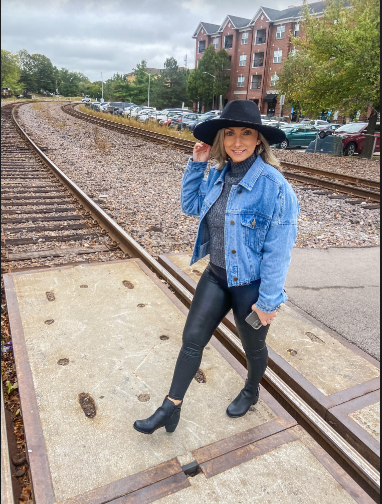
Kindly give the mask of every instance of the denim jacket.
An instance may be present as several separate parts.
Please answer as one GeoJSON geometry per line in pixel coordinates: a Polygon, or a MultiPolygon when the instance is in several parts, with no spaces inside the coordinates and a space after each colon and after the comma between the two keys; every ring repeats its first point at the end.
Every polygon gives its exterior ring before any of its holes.
{"type": "MultiPolygon", "coordinates": [[[[232,287],[249,283],[261,278],[259,298],[255,304],[258,309],[268,313],[274,311],[279,305],[287,300],[284,285],[291,258],[291,250],[295,242],[297,231],[297,216],[299,212],[298,200],[292,188],[279,171],[265,162],[258,156],[252,166],[240,182],[232,187],[227,204],[225,220],[225,256],[228,286],[232,287]]],[[[207,212],[222,192],[226,173],[230,167],[229,161],[222,170],[210,169],[208,176],[204,178],[207,162],[194,162],[191,156],[186,168],[181,185],[181,207],[183,212],[189,215],[199,215],[199,225],[191,265],[209,253],[209,232],[205,217],[207,212]]]]}

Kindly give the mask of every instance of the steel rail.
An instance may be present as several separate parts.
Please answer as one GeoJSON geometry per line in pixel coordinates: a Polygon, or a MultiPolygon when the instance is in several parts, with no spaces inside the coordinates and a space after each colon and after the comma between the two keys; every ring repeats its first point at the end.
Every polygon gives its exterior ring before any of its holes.
{"type": "MultiPolygon", "coordinates": [[[[145,137],[151,140],[158,140],[186,150],[191,153],[195,142],[175,138],[161,133],[152,132],[136,127],[117,123],[111,120],[97,117],[90,114],[73,109],[74,104],[68,104],[61,107],[63,111],[75,117],[123,132],[130,132],[139,136],[145,137]]],[[[283,175],[288,179],[319,186],[341,192],[346,194],[379,202],[381,197],[378,192],[328,181],[320,178],[308,176],[283,170],[283,175]]],[[[281,166],[298,171],[315,174],[320,176],[344,181],[353,184],[358,184],[380,190],[380,184],[379,182],[343,174],[335,172],[331,172],[319,169],[282,161],[281,166]]]]}
{"type": "Polygon", "coordinates": [[[380,202],[380,193],[377,192],[355,187],[328,181],[305,175],[286,171],[283,171],[283,174],[287,179],[299,181],[305,183],[314,185],[318,185],[325,188],[331,189],[335,191],[344,193],[350,196],[363,198],[364,199],[368,199],[373,201],[380,202]]]}
{"type": "Polygon", "coordinates": [[[310,167],[302,165],[297,165],[293,163],[282,161],[282,166],[289,169],[301,171],[306,173],[310,173],[329,178],[333,178],[351,183],[352,184],[359,184],[371,187],[380,190],[380,182],[349,175],[344,174],[336,172],[332,172],[325,170],[310,167]]]}
{"type": "MultiPolygon", "coordinates": [[[[112,219],[73,182],[37,147],[20,126],[14,114],[17,105],[12,112],[12,118],[22,134],[36,152],[52,170],[55,174],[80,201],[83,206],[88,209],[94,219],[108,232],[124,251],[135,257],[139,258],[148,266],[163,278],[188,305],[192,302],[193,295],[170,273],[112,219]]],[[[328,424],[271,369],[267,369],[264,376],[265,379],[277,393],[281,395],[304,420],[355,470],[374,491],[380,494],[380,473],[328,424]]],[[[233,354],[240,354],[244,359],[245,353],[239,338],[222,323],[218,327],[218,331],[233,354]]]]}

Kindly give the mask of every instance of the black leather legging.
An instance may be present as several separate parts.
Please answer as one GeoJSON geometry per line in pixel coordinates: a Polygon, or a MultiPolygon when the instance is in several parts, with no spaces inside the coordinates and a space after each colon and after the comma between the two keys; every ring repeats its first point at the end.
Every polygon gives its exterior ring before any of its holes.
{"type": "Polygon", "coordinates": [[[267,366],[268,354],[265,341],[269,326],[264,326],[257,330],[253,329],[245,320],[251,311],[251,306],[257,301],[259,294],[260,279],[245,285],[233,287],[228,287],[226,274],[226,270],[210,263],[204,272],[197,286],[186,322],[183,334],[183,344],[178,357],[169,394],[170,399],[182,400],[201,363],[204,348],[208,343],[214,331],[228,312],[232,308],[239,335],[246,354],[248,371],[248,381],[257,386],[261,379],[267,366]]]}

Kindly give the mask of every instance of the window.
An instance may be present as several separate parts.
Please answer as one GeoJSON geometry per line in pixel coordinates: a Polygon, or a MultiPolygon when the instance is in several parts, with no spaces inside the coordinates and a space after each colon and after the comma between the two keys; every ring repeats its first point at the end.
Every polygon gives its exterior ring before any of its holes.
{"type": "Polygon", "coordinates": [[[276,39],[283,39],[284,37],[285,29],[285,25],[281,25],[283,26],[277,26],[276,37],[276,39]]]}
{"type": "Polygon", "coordinates": [[[264,52],[253,53],[253,67],[263,67],[264,61],[264,52]]]}
{"type": "Polygon", "coordinates": [[[276,73],[272,75],[271,78],[270,86],[273,87],[275,87],[276,83],[279,78],[276,73]]]}
{"type": "Polygon", "coordinates": [[[225,41],[224,48],[226,49],[230,49],[232,48],[233,40],[233,35],[228,35],[230,36],[225,36],[225,41]]]}
{"type": "Polygon", "coordinates": [[[298,37],[299,33],[299,23],[296,23],[294,31],[294,37],[298,37]]]}
{"type": "Polygon", "coordinates": [[[237,86],[240,87],[244,87],[244,83],[245,77],[243,76],[238,76],[238,82],[237,86]]]}
{"type": "Polygon", "coordinates": [[[229,61],[227,70],[230,70],[231,68],[232,57],[230,54],[229,59],[229,61]]]}
{"type": "Polygon", "coordinates": [[[260,44],[264,44],[266,41],[266,29],[261,29],[263,30],[257,30],[256,32],[255,39],[255,43],[256,45],[260,44]]]}
{"type": "Polygon", "coordinates": [[[274,54],[273,63],[281,63],[282,59],[282,50],[276,50],[278,51],[274,51],[274,54]]]}
{"type": "Polygon", "coordinates": [[[240,55],[239,67],[240,66],[246,66],[246,60],[247,56],[245,55],[240,55]]]}
{"type": "Polygon", "coordinates": [[[248,44],[248,32],[243,32],[242,35],[241,41],[241,45],[248,44]]]}
{"type": "Polygon", "coordinates": [[[198,53],[201,54],[199,53],[204,53],[205,49],[205,40],[201,40],[200,42],[199,40],[198,47],[198,53]]]}
{"type": "Polygon", "coordinates": [[[296,54],[296,50],[294,47],[291,51],[291,55],[294,56],[296,54]]]}
{"type": "Polygon", "coordinates": [[[214,49],[218,49],[219,39],[220,38],[215,38],[214,37],[213,42],[214,49]]]}
{"type": "Polygon", "coordinates": [[[262,76],[260,75],[252,75],[251,78],[251,89],[259,89],[261,88],[261,84],[262,76]]]}

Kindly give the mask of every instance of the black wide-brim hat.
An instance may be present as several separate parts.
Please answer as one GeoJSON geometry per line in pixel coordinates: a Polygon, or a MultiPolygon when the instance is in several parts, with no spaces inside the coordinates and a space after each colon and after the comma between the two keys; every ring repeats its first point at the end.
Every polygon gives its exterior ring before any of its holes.
{"type": "Polygon", "coordinates": [[[254,129],[261,133],[270,145],[279,143],[286,139],[285,133],[281,130],[275,127],[262,125],[261,120],[261,115],[258,107],[256,103],[250,100],[235,100],[227,103],[224,108],[220,117],[216,119],[205,121],[196,125],[193,133],[196,138],[206,144],[212,146],[217,133],[221,129],[231,127],[246,127],[254,129]]]}

